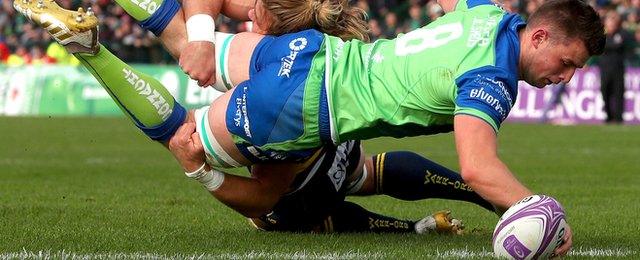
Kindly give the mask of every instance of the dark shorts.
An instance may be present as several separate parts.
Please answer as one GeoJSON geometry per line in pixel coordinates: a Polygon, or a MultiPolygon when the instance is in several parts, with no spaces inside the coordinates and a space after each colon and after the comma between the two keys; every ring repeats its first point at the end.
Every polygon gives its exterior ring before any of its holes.
{"type": "Polygon", "coordinates": [[[270,213],[252,220],[258,228],[270,231],[281,231],[304,232],[312,231],[314,227],[318,226],[326,217],[344,201],[349,184],[345,182],[355,171],[358,165],[361,154],[360,143],[356,141],[348,141],[336,147],[326,147],[322,153],[315,158],[315,162],[312,163],[297,176],[292,186],[292,191],[281,198],[270,213]]]}

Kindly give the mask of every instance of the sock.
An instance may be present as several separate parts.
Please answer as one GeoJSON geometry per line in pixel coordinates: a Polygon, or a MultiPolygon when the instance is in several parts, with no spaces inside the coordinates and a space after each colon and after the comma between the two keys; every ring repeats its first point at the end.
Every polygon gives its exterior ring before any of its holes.
{"type": "Polygon", "coordinates": [[[373,163],[374,167],[373,176],[377,194],[385,194],[399,199],[412,201],[430,198],[437,198],[458,200],[471,202],[483,207],[493,212],[494,210],[492,205],[477,194],[465,183],[459,174],[421,156],[411,152],[402,151],[379,154],[373,157],[373,163]]]}
{"type": "Polygon", "coordinates": [[[369,211],[358,205],[352,202],[344,201],[338,208],[323,221],[323,223],[316,227],[315,231],[327,233],[340,232],[373,232],[380,233],[384,232],[403,233],[415,232],[414,229],[415,222],[413,221],[402,220],[377,214],[369,211]]]}
{"type": "Polygon", "coordinates": [[[126,12],[136,20],[140,22],[141,27],[152,32],[157,36],[159,36],[171,20],[180,9],[180,4],[175,0],[115,0],[124,10],[126,12]]]}
{"type": "Polygon", "coordinates": [[[107,50],[104,46],[100,45],[100,51],[95,55],[78,53],[74,54],[80,61],[93,75],[105,89],[125,114],[130,117],[139,128],[153,140],[166,141],[172,136],[185,119],[186,111],[160,82],[149,76],[133,69],[107,50]]]}

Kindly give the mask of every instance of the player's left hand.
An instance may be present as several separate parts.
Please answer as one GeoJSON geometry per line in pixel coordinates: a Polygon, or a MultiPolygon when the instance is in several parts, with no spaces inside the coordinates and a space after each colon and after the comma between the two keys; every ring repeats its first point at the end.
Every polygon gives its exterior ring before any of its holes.
{"type": "Polygon", "coordinates": [[[565,233],[563,239],[563,244],[554,250],[554,258],[559,257],[565,256],[571,249],[572,245],[572,232],[570,227],[567,223],[567,228],[565,229],[565,233]]]}
{"type": "Polygon", "coordinates": [[[204,149],[198,134],[195,130],[195,123],[189,122],[182,125],[176,132],[169,142],[169,149],[183,168],[185,172],[192,172],[200,168],[205,162],[205,154],[204,149]]]}
{"type": "Polygon", "coordinates": [[[197,81],[199,86],[204,87],[210,86],[214,84],[216,80],[216,72],[215,61],[211,60],[215,58],[215,49],[214,44],[204,41],[195,41],[193,42],[189,42],[182,52],[179,58],[179,65],[185,73],[189,75],[189,77],[197,81]]]}

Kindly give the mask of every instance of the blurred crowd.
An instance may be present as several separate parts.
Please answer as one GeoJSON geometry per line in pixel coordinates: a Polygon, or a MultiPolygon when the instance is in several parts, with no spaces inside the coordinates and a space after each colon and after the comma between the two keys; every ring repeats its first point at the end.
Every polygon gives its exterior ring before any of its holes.
{"type": "MultiPolygon", "coordinates": [[[[148,63],[159,64],[174,63],[173,58],[165,52],[158,40],[151,34],[141,29],[132,18],[125,13],[113,0],[55,0],[62,6],[70,9],[91,6],[101,22],[100,29],[100,41],[109,49],[124,60],[131,63],[148,63]]],[[[18,14],[12,7],[12,0],[3,0],[0,9],[0,62],[11,65],[56,63],[65,64],[76,64],[77,60],[67,54],[59,45],[55,43],[45,31],[28,22],[24,16],[18,14]]],[[[365,10],[368,13],[371,39],[392,38],[399,34],[418,28],[443,15],[443,11],[435,0],[353,0],[353,4],[365,10]]],[[[603,16],[615,15],[619,17],[621,28],[629,35],[628,50],[625,55],[627,64],[633,66],[640,66],[640,6],[640,0],[588,0],[603,16]]],[[[500,0],[507,11],[520,13],[525,18],[537,8],[544,0],[500,0]]],[[[216,24],[219,31],[235,33],[246,30],[246,24],[233,21],[221,16],[216,24]]]]}

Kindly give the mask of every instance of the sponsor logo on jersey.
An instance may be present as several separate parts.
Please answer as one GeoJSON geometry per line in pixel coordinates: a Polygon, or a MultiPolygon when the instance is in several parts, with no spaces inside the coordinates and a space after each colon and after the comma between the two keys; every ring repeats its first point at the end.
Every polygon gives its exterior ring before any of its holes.
{"type": "Polygon", "coordinates": [[[470,97],[473,98],[478,99],[483,101],[489,105],[496,111],[500,114],[502,120],[506,119],[507,112],[502,106],[499,99],[495,98],[494,96],[489,93],[485,91],[484,87],[479,88],[481,89],[472,89],[470,92],[470,97]]]}
{"type": "Polygon", "coordinates": [[[486,47],[490,45],[493,39],[492,32],[495,30],[498,23],[499,16],[491,16],[487,18],[477,18],[477,17],[473,19],[467,42],[467,47],[476,47],[474,46],[486,47]]]}
{"type": "Polygon", "coordinates": [[[236,127],[238,127],[242,124],[243,124],[243,128],[247,137],[252,137],[250,129],[250,123],[247,114],[247,108],[246,101],[247,93],[246,95],[247,90],[247,86],[246,85],[243,89],[243,91],[242,98],[236,98],[235,102],[236,106],[236,109],[234,119],[234,123],[236,127]]]}
{"type": "Polygon", "coordinates": [[[341,40],[336,42],[335,50],[334,50],[332,58],[336,61],[343,55],[343,51],[345,43],[341,40]]]}
{"type": "Polygon", "coordinates": [[[293,66],[298,53],[306,47],[308,42],[306,38],[301,37],[293,40],[289,43],[290,53],[286,56],[281,59],[281,66],[278,73],[279,77],[285,76],[288,78],[290,77],[290,73],[293,66]]]}
{"type": "Polygon", "coordinates": [[[142,79],[135,73],[127,68],[123,68],[122,72],[124,73],[125,79],[136,90],[138,94],[144,96],[156,109],[157,113],[161,116],[162,120],[166,120],[170,116],[172,112],[171,106],[169,104],[165,99],[156,89],[152,89],[150,85],[146,81],[142,79]]]}
{"type": "Polygon", "coordinates": [[[501,97],[507,100],[508,102],[509,109],[511,109],[513,102],[514,104],[512,97],[510,93],[507,89],[504,82],[499,80],[493,79],[488,77],[484,77],[479,74],[477,79],[473,81],[481,86],[484,86],[495,89],[496,85],[498,87],[500,91],[498,93],[501,97]]]}

